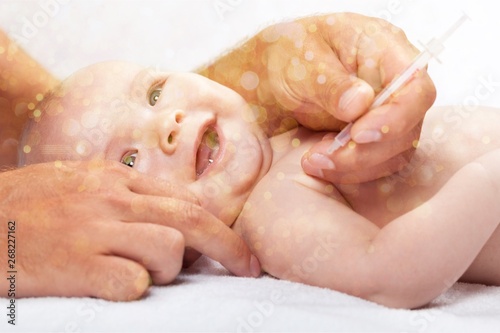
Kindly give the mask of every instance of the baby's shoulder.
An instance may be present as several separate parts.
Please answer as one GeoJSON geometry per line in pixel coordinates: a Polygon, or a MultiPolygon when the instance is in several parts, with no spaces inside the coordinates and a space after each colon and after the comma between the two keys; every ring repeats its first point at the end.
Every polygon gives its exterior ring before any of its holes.
{"type": "Polygon", "coordinates": [[[332,183],[307,175],[303,170],[301,164],[301,158],[312,146],[312,145],[320,140],[324,134],[312,132],[305,129],[300,129],[283,134],[276,138],[271,142],[274,152],[273,162],[269,170],[254,188],[247,201],[246,207],[250,208],[254,211],[267,210],[271,208],[288,211],[291,205],[298,209],[308,203],[323,202],[323,204],[331,203],[332,204],[339,203],[346,204],[345,200],[338,188],[332,183]]]}

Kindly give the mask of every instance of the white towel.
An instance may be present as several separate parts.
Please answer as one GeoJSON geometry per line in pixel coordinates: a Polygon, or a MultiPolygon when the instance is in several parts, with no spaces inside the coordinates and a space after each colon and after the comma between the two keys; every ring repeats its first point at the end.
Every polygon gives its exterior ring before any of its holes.
{"type": "MultiPolygon", "coordinates": [[[[349,332],[425,332],[429,331],[450,332],[498,332],[500,325],[500,287],[495,287],[458,283],[426,307],[418,310],[400,310],[390,309],[367,301],[331,290],[278,280],[266,275],[256,279],[231,276],[222,266],[204,257],[191,268],[182,273],[172,285],[163,287],[153,287],[148,295],[140,301],[121,303],[110,302],[88,298],[32,298],[17,300],[17,318],[15,327],[8,324],[5,315],[0,324],[2,332],[178,332],[259,332],[263,331],[302,332],[322,331],[349,332]]],[[[0,298],[0,308],[6,309],[8,300],[0,298]]]]}

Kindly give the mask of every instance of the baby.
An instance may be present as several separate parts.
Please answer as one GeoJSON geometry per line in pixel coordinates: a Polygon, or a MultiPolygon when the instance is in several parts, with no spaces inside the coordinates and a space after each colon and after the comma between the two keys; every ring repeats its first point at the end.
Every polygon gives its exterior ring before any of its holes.
{"type": "MultiPolygon", "coordinates": [[[[333,289],[393,307],[415,308],[426,304],[458,280],[500,285],[500,206],[498,201],[500,186],[500,135],[500,112],[492,109],[470,112],[459,109],[432,109],[426,117],[416,152],[409,164],[400,173],[357,185],[336,185],[305,175],[300,164],[301,157],[313,144],[333,134],[313,132],[301,127],[279,134],[266,133],[258,126],[263,117],[260,109],[250,106],[234,91],[195,74],[163,73],[122,62],[107,62],[93,65],[74,74],[46,98],[33,113],[33,119],[25,131],[19,157],[22,165],[48,161],[111,159],[142,172],[185,186],[196,196],[203,207],[230,226],[244,238],[266,272],[276,277],[333,289]]],[[[342,154],[355,147],[353,142],[335,154],[342,154]]],[[[86,186],[99,187],[90,181],[86,186]]]]}

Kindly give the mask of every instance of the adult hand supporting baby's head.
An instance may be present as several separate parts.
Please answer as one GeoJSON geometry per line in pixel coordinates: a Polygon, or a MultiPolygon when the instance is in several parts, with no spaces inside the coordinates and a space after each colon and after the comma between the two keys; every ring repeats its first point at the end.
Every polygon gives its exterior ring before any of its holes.
{"type": "MultiPolygon", "coordinates": [[[[16,283],[16,297],[37,296],[90,296],[113,300],[130,300],[140,298],[151,284],[167,284],[174,280],[181,269],[185,246],[189,246],[219,261],[236,274],[246,276],[255,275],[260,269],[243,241],[222,222],[203,210],[192,195],[185,190],[160,180],[145,176],[117,162],[99,160],[87,162],[61,162],[37,164],[11,171],[0,173],[0,235],[4,240],[11,239],[9,233],[15,236],[16,244],[15,262],[11,262],[19,277],[16,283]]],[[[7,267],[8,258],[6,250],[0,253],[0,266],[7,267]]],[[[7,296],[7,291],[1,288],[0,296],[7,296]]]]}
{"type": "Polygon", "coordinates": [[[375,96],[412,62],[418,51],[407,39],[402,31],[386,21],[351,13],[344,13],[318,17],[310,17],[270,27],[261,33],[261,38],[270,42],[267,52],[267,70],[269,86],[277,102],[285,109],[292,111],[294,117],[300,124],[315,130],[339,131],[347,122],[355,122],[350,132],[354,142],[331,154],[326,153],[335,136],[328,136],[315,146],[303,157],[302,166],[307,173],[333,182],[354,183],[375,179],[401,169],[411,158],[425,113],[435,100],[435,88],[426,71],[422,71],[390,99],[386,104],[372,110],[368,110],[375,96]]]}

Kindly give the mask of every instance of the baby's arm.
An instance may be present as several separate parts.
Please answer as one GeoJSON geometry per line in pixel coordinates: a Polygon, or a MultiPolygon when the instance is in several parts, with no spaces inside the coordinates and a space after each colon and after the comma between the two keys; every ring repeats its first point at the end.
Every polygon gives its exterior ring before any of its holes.
{"type": "Polygon", "coordinates": [[[282,178],[286,171],[269,174],[267,183],[260,183],[267,188],[262,192],[257,187],[250,199],[248,209],[244,210],[241,220],[242,231],[251,249],[258,257],[264,269],[277,277],[333,289],[393,307],[413,308],[426,304],[456,282],[470,265],[500,222],[499,188],[500,184],[500,150],[485,155],[460,169],[435,196],[417,208],[397,218],[381,229],[349,208],[331,188],[311,178],[305,181],[282,178]]]}

